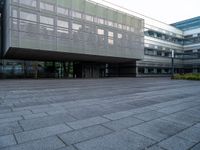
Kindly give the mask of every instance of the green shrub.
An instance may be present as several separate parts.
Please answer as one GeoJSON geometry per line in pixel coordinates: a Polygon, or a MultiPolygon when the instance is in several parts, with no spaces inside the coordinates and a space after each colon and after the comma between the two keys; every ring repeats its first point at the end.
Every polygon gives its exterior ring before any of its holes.
{"type": "Polygon", "coordinates": [[[176,74],[174,77],[174,79],[178,79],[191,80],[200,80],[200,74],[195,74],[189,73],[191,74],[176,74]]]}

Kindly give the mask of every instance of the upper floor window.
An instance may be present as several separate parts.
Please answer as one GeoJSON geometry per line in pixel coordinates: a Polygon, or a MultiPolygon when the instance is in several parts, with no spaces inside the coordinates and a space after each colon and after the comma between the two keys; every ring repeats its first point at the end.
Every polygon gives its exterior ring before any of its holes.
{"type": "Polygon", "coordinates": [[[98,18],[98,23],[100,24],[104,24],[104,19],[98,18]]]}
{"type": "Polygon", "coordinates": [[[110,37],[114,37],[114,33],[110,31],[108,33],[109,38],[110,37]]]}
{"type": "Polygon", "coordinates": [[[65,28],[68,28],[69,24],[67,21],[59,20],[57,22],[57,26],[65,28]]]}
{"type": "Polygon", "coordinates": [[[18,18],[16,17],[18,17],[17,14],[17,10],[13,9],[12,12],[12,17],[18,18]]]}
{"type": "Polygon", "coordinates": [[[102,29],[97,29],[97,34],[100,35],[104,35],[104,30],[102,29]]]}
{"type": "Polygon", "coordinates": [[[40,16],[40,22],[45,24],[54,25],[54,19],[49,17],[44,16],[40,16]]]}
{"type": "Polygon", "coordinates": [[[63,15],[68,15],[68,9],[67,8],[57,7],[57,13],[63,15]]]}
{"type": "Polygon", "coordinates": [[[19,3],[22,4],[33,7],[36,7],[37,5],[37,1],[35,0],[19,0],[19,3]]]}
{"type": "Polygon", "coordinates": [[[25,12],[21,11],[20,14],[20,19],[22,19],[36,22],[37,20],[37,15],[36,14],[28,13],[30,12],[25,12]]]}
{"type": "Polygon", "coordinates": [[[40,9],[44,10],[53,11],[54,11],[54,5],[43,2],[40,2],[40,9]]]}
{"type": "Polygon", "coordinates": [[[72,11],[72,17],[81,19],[82,15],[81,13],[74,11],[72,11]]]}
{"type": "Polygon", "coordinates": [[[118,39],[122,39],[122,34],[120,33],[118,33],[117,37],[118,35],[118,39]]]}
{"type": "Polygon", "coordinates": [[[72,25],[72,29],[75,30],[80,30],[82,27],[82,25],[74,23],[72,25]]]}
{"type": "Polygon", "coordinates": [[[88,21],[94,22],[93,21],[93,17],[89,15],[85,15],[85,19],[88,21]]]}

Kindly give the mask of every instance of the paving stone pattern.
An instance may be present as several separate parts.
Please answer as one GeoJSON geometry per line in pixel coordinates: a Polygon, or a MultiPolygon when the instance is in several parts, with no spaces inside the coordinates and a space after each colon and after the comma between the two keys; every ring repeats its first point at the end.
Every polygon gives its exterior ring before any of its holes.
{"type": "Polygon", "coordinates": [[[108,78],[110,79],[66,80],[0,80],[0,150],[200,150],[200,82],[194,81],[171,80],[168,78],[108,78]]]}

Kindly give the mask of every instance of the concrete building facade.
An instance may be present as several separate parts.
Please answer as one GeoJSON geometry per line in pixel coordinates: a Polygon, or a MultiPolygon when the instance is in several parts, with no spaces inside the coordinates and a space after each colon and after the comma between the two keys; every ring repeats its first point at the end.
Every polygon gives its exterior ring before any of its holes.
{"type": "Polygon", "coordinates": [[[200,25],[197,23],[199,18],[194,19],[169,25],[142,15],[109,3],[96,0],[91,1],[85,0],[1,0],[1,56],[0,71],[1,77],[44,77],[67,78],[73,77],[78,78],[109,77],[118,76],[166,76],[170,75],[171,69],[171,51],[175,50],[175,72],[179,73],[190,72],[200,72],[200,59],[199,55],[200,51],[200,25]],[[190,28],[186,25],[188,23],[195,22],[190,28]]]}

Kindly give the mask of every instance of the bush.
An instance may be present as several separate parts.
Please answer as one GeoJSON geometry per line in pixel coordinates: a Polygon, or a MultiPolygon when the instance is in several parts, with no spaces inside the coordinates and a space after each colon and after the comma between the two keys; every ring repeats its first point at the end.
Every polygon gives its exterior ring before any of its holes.
{"type": "Polygon", "coordinates": [[[200,80],[200,74],[195,74],[189,73],[191,74],[176,74],[174,77],[174,79],[178,79],[191,80],[200,80]]]}

